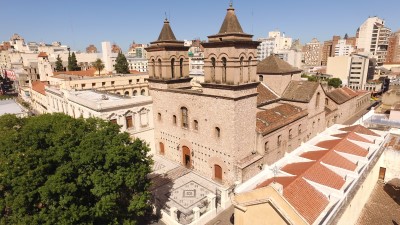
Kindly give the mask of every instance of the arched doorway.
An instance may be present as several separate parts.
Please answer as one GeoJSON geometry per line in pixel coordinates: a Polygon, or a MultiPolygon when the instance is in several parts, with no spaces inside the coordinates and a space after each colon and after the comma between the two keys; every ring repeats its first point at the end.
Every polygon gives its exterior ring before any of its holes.
{"type": "Polygon", "coordinates": [[[214,166],[214,176],[215,180],[220,181],[222,181],[222,170],[221,166],[220,166],[216,164],[214,166]]]}
{"type": "Polygon", "coordinates": [[[191,168],[192,166],[191,158],[191,154],[190,150],[187,146],[183,146],[182,148],[183,152],[183,161],[182,161],[184,166],[188,168],[191,168]]]}
{"type": "Polygon", "coordinates": [[[162,155],[166,154],[165,153],[164,148],[164,144],[161,142],[159,142],[159,151],[160,149],[159,153],[162,155]]]}

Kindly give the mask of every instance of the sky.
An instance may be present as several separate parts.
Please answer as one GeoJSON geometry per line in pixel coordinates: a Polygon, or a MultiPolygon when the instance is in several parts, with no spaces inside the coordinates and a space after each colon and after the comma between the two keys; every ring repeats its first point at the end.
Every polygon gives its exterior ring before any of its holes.
{"type": "MultiPolygon", "coordinates": [[[[146,0],[142,1],[134,0],[34,0],[1,0],[0,25],[0,41],[8,41],[12,34],[17,33],[23,37],[26,42],[32,41],[50,43],[54,41],[59,41],[64,45],[70,46],[72,50],[79,50],[84,51],[89,44],[93,44],[100,50],[102,41],[108,41],[118,44],[125,52],[133,41],[137,43],[148,43],[157,39],[162,27],[166,14],[170,21],[177,40],[189,40],[199,38],[206,41],[208,35],[216,34],[221,26],[229,4],[229,0],[146,0]]],[[[313,0],[233,0],[233,6],[244,31],[254,35],[254,39],[267,36],[269,31],[278,29],[294,39],[299,39],[303,44],[316,37],[320,42],[331,39],[333,35],[339,35],[343,37],[346,32],[353,37],[357,29],[369,16],[377,16],[384,19],[387,27],[395,31],[400,30],[400,0],[337,0],[333,1],[313,0]]]]}

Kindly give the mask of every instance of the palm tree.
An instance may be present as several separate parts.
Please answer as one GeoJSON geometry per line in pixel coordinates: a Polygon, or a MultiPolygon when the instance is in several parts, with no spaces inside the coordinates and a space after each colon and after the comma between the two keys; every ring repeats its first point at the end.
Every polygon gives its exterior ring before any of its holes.
{"type": "Polygon", "coordinates": [[[94,62],[93,61],[92,66],[99,72],[99,76],[100,76],[100,72],[105,68],[105,66],[101,59],[99,58],[94,62]]]}

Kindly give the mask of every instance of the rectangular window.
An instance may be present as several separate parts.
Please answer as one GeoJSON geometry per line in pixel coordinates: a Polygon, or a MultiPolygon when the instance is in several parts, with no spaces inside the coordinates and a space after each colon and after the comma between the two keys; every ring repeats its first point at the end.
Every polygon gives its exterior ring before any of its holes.
{"type": "Polygon", "coordinates": [[[92,83],[92,87],[95,87],[96,85],[96,83],[92,83]]]}
{"type": "Polygon", "coordinates": [[[102,82],[102,86],[105,86],[106,82],[102,82]]]}
{"type": "Polygon", "coordinates": [[[132,80],[129,80],[129,84],[132,84],[132,80]]]}
{"type": "Polygon", "coordinates": [[[133,127],[133,121],[132,116],[126,116],[126,125],[128,129],[133,127]]]}
{"type": "Polygon", "coordinates": [[[115,83],[115,81],[111,81],[111,85],[114,85],[115,83]]]}
{"type": "Polygon", "coordinates": [[[85,86],[85,84],[81,84],[81,87],[84,88],[85,86]]]}

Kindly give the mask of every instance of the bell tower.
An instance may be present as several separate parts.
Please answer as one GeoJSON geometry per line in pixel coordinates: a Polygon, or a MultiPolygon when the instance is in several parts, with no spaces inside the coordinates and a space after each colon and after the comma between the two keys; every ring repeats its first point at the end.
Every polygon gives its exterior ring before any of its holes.
{"type": "Polygon", "coordinates": [[[188,58],[187,56],[189,47],[185,46],[183,41],[176,40],[175,36],[170,26],[168,19],[165,19],[162,29],[157,40],[150,43],[150,47],[146,48],[148,61],[149,81],[151,83],[159,83],[170,84],[166,86],[164,84],[164,88],[173,87],[182,87],[182,85],[190,85],[188,58]],[[181,84],[179,85],[173,85],[175,84],[181,84]]]}
{"type": "Polygon", "coordinates": [[[204,58],[205,83],[208,84],[234,85],[234,86],[252,83],[257,81],[256,75],[257,61],[257,57],[256,53],[259,42],[251,40],[253,35],[244,33],[233,8],[231,3],[227,11],[225,18],[221,27],[217,34],[208,36],[208,43],[203,43],[205,59],[204,58]]]}

